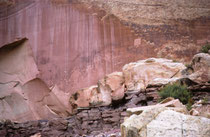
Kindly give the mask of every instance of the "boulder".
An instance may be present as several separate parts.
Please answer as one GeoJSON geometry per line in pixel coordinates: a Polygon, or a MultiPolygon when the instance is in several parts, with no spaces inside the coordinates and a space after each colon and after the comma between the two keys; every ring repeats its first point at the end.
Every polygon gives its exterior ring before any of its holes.
{"type": "Polygon", "coordinates": [[[111,94],[111,99],[114,100],[119,100],[123,98],[124,96],[124,90],[125,92],[124,85],[124,80],[123,73],[121,72],[115,72],[110,74],[106,76],[105,77],[105,78],[99,81],[98,84],[99,89],[102,94],[111,93],[110,96],[111,94]]]}
{"type": "Polygon", "coordinates": [[[182,63],[178,63],[171,60],[160,58],[148,58],[150,59],[142,60],[141,60],[137,62],[130,63],[124,66],[123,68],[123,72],[125,79],[125,85],[128,91],[137,90],[137,91],[142,90],[144,90],[150,83],[150,85],[161,84],[166,84],[170,82],[173,82],[182,77],[181,71],[185,69],[186,67],[182,63]]]}
{"type": "Polygon", "coordinates": [[[72,105],[73,109],[80,107],[83,108],[88,107],[103,106],[107,106],[109,105],[114,101],[122,99],[124,96],[124,78],[122,72],[115,72],[106,76],[102,79],[98,81],[98,84],[93,86],[76,91],[70,98],[70,104],[72,105]]]}
{"type": "Polygon", "coordinates": [[[102,102],[102,96],[98,89],[98,87],[99,86],[95,85],[93,86],[79,90],[70,97],[70,104],[71,104],[73,109],[80,107],[84,107],[82,108],[93,106],[97,106],[101,104],[102,102]]]}
{"type": "Polygon", "coordinates": [[[175,110],[179,112],[185,113],[186,115],[187,111],[187,110],[185,106],[177,99],[175,99],[171,97],[170,97],[168,98],[167,98],[161,102],[155,105],[140,107],[133,108],[129,108],[128,107],[127,112],[131,117],[131,115],[136,114],[138,115],[145,111],[151,110],[153,109],[165,107],[169,107],[171,109],[175,110]]]}
{"type": "Polygon", "coordinates": [[[141,107],[141,108],[136,109],[132,108],[127,110],[130,114],[130,117],[126,118],[123,124],[121,124],[121,133],[122,137],[166,137],[175,136],[179,137],[186,136],[193,136],[206,137],[210,135],[209,130],[210,132],[210,125],[209,127],[210,119],[209,119],[202,117],[198,117],[187,115],[186,114],[187,111],[180,102],[178,104],[178,101],[171,98],[168,98],[159,104],[154,106],[141,107]]]}
{"type": "Polygon", "coordinates": [[[187,115],[177,112],[170,110],[166,110],[162,112],[159,115],[147,125],[147,129],[146,134],[147,132],[147,137],[168,137],[172,136],[181,137],[185,136],[194,137],[206,137],[210,136],[210,132],[209,134],[210,129],[209,122],[210,124],[210,119],[205,118],[203,117],[199,117],[187,115]]]}
{"type": "Polygon", "coordinates": [[[200,54],[196,54],[193,58],[191,65],[192,69],[193,69],[193,73],[188,76],[189,79],[195,82],[199,83],[206,82],[210,82],[210,55],[205,53],[198,53],[200,54]]]}

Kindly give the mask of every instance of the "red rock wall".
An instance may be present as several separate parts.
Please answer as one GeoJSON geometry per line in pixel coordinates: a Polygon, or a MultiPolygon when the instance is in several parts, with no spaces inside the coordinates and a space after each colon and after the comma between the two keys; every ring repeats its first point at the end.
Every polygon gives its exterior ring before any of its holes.
{"type": "Polygon", "coordinates": [[[105,14],[103,11],[97,10],[90,6],[88,9],[78,4],[71,4],[65,0],[60,1],[52,0],[15,0],[13,5],[8,7],[9,6],[0,9],[0,45],[7,43],[18,37],[27,37],[29,40],[33,50],[36,62],[40,71],[40,77],[50,86],[57,85],[60,90],[71,93],[78,89],[92,85],[104,76],[112,72],[121,70],[122,66],[132,61],[136,61],[140,59],[144,59],[150,57],[165,57],[185,61],[189,61],[192,56],[199,50],[201,45],[210,39],[210,22],[208,17],[198,19],[192,21],[176,20],[175,26],[165,25],[157,26],[145,25],[135,26],[134,24],[130,24],[138,35],[135,35],[129,28],[122,24],[115,18],[111,15],[104,18],[105,14]]]}
{"type": "Polygon", "coordinates": [[[38,0],[38,1],[23,5],[24,2],[17,2],[15,6],[7,9],[7,15],[5,12],[1,12],[0,25],[0,46],[18,37],[27,37],[29,40],[33,50],[36,62],[41,73],[40,77],[51,86],[57,84],[60,89],[66,92],[72,92],[80,88],[91,85],[104,76],[104,75],[120,69],[124,64],[138,58],[131,53],[127,53],[127,47],[133,45],[134,40],[134,36],[127,27],[125,27],[114,18],[108,18],[103,21],[100,18],[105,14],[102,12],[96,12],[94,9],[86,10],[82,7],[78,8],[78,4],[56,4],[48,1],[38,0]],[[18,10],[15,12],[14,8],[18,10]]]}

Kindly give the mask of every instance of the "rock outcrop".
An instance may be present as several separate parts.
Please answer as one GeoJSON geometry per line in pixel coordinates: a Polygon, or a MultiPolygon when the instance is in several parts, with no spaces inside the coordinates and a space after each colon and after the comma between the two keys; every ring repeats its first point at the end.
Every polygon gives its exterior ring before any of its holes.
{"type": "Polygon", "coordinates": [[[26,38],[24,38],[15,41],[4,46],[0,48],[0,114],[0,119],[8,119],[21,122],[31,120],[48,119],[59,116],[68,116],[69,114],[68,109],[61,102],[56,96],[48,87],[44,82],[36,76],[40,73],[37,68],[29,42],[26,38]]]}
{"type": "Polygon", "coordinates": [[[164,85],[170,82],[173,82],[182,77],[181,71],[185,69],[186,67],[181,63],[174,62],[171,60],[159,58],[149,58],[151,59],[142,60],[128,64],[123,67],[123,72],[125,79],[125,85],[128,91],[133,91],[131,90],[137,91],[144,90],[149,84],[152,85],[164,85]]]}
{"type": "MultiPolygon", "coordinates": [[[[187,68],[181,63],[174,62],[171,60],[159,58],[151,58],[146,60],[142,60],[128,64],[123,67],[123,72],[115,72],[110,74],[106,76],[102,79],[98,81],[98,84],[93,86],[76,91],[70,98],[70,103],[74,109],[77,108],[84,107],[82,108],[89,107],[106,106],[110,105],[114,101],[118,101],[124,98],[125,92],[139,92],[144,93],[146,88],[150,85],[157,86],[161,86],[171,82],[175,82],[182,77],[181,71],[187,68]]],[[[150,93],[151,97],[158,99],[154,93],[150,93]]]]}
{"type": "Polygon", "coordinates": [[[108,106],[109,105],[113,102],[111,101],[116,101],[122,99],[124,96],[124,91],[125,93],[124,86],[124,78],[122,72],[115,72],[106,76],[102,79],[98,81],[98,84],[84,89],[82,89],[73,94],[70,99],[70,104],[71,104],[73,108],[81,107],[85,108],[86,107],[108,106]]]}
{"type": "Polygon", "coordinates": [[[187,136],[193,136],[206,137],[210,135],[209,131],[210,129],[209,125],[210,121],[208,118],[201,117],[197,117],[183,114],[187,112],[185,108],[181,104],[174,100],[169,99],[169,101],[167,98],[165,102],[164,100],[161,104],[157,104],[156,106],[151,106],[140,108],[135,108],[126,110],[132,115],[128,118],[127,117],[122,125],[121,123],[121,133],[122,137],[168,137],[174,135],[178,137],[187,136]]]}
{"type": "Polygon", "coordinates": [[[203,53],[199,53],[194,56],[192,60],[191,67],[193,71],[193,73],[188,76],[189,79],[198,83],[202,83],[209,82],[210,84],[210,55],[208,54],[203,53]]]}

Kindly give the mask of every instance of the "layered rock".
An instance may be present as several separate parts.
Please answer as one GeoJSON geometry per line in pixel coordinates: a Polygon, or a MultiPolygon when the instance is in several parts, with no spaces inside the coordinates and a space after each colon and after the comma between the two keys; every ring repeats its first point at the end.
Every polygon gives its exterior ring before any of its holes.
{"type": "Polygon", "coordinates": [[[202,1],[198,2],[195,0],[178,0],[175,2],[173,2],[169,0],[156,1],[138,0],[129,0],[131,1],[123,0],[106,0],[108,1],[100,0],[78,0],[87,4],[89,4],[96,5],[105,10],[110,14],[113,14],[122,20],[138,24],[156,25],[167,24],[173,24],[177,19],[188,20],[192,20],[203,16],[208,17],[210,12],[209,8],[210,4],[208,0],[200,0],[202,1]],[[175,20],[174,22],[172,21],[175,20]]]}
{"type": "Polygon", "coordinates": [[[88,7],[92,7],[96,6],[106,11],[107,15],[103,17],[104,19],[114,15],[120,19],[123,23],[133,28],[138,36],[134,43],[134,47],[130,48],[134,53],[143,54],[149,54],[154,55],[150,57],[161,57],[168,58],[181,61],[190,61],[194,54],[198,52],[202,45],[206,44],[206,41],[210,41],[210,31],[204,28],[209,28],[208,24],[210,15],[210,2],[207,0],[195,1],[197,0],[178,0],[174,1],[166,0],[157,1],[137,0],[105,0],[77,0],[88,5],[88,7]],[[145,50],[142,49],[142,45],[149,48],[145,50]]]}

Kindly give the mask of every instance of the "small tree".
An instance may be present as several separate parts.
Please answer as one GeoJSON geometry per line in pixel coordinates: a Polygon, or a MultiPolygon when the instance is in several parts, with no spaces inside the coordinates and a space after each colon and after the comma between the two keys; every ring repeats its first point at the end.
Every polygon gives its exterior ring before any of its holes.
{"type": "Polygon", "coordinates": [[[169,84],[165,86],[165,87],[160,90],[159,94],[161,98],[161,100],[162,100],[168,97],[172,97],[176,99],[179,99],[183,104],[187,104],[190,100],[191,99],[191,95],[189,91],[187,90],[187,86],[178,84],[179,83],[175,83],[173,84],[169,84]]]}

